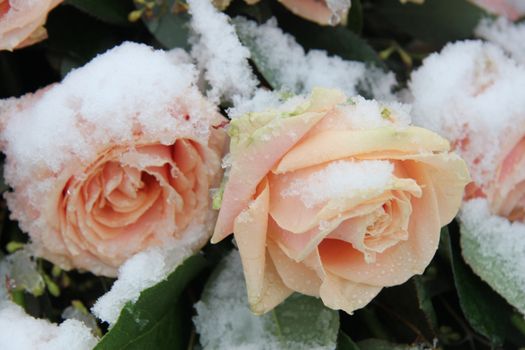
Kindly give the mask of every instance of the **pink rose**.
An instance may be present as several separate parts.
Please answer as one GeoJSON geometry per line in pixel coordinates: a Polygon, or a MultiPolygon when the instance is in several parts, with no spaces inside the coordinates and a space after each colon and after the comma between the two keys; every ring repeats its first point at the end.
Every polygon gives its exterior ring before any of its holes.
{"type": "Polygon", "coordinates": [[[422,273],[437,249],[441,227],[453,219],[461,203],[464,187],[470,180],[464,161],[455,154],[449,152],[449,143],[433,132],[409,125],[411,119],[400,104],[383,105],[360,97],[348,99],[338,90],[316,89],[306,101],[292,110],[278,110],[248,114],[231,122],[230,130],[231,140],[229,160],[231,167],[223,193],[222,203],[212,242],[218,242],[233,232],[242,258],[250,305],[255,313],[266,313],[294,291],[321,298],[328,307],[344,310],[349,313],[366,305],[383,287],[401,284],[415,274],[422,273]]]}
{"type": "Polygon", "coordinates": [[[222,127],[226,121],[195,87],[195,73],[192,66],[174,62],[175,58],[163,51],[155,51],[144,45],[126,43],[96,58],[85,66],[69,74],[62,82],[36,94],[0,102],[0,114],[3,125],[1,139],[6,157],[5,176],[13,191],[6,195],[13,218],[19,220],[20,227],[30,235],[36,253],[67,269],[74,267],[113,277],[119,266],[132,255],[149,247],[175,243],[196,249],[204,244],[211,233],[209,192],[221,178],[221,157],[226,135],[222,127]],[[204,236],[187,237],[186,228],[191,224],[203,225],[204,236]]]}
{"type": "Polygon", "coordinates": [[[40,0],[36,1],[22,0],[0,0],[0,50],[11,50],[25,47],[34,44],[47,38],[47,33],[44,27],[48,13],[64,0],[40,0]]]}
{"type": "Polygon", "coordinates": [[[512,221],[524,221],[525,217],[525,174],[523,170],[525,167],[525,136],[514,145],[506,155],[498,169],[497,176],[495,180],[495,185],[490,193],[492,208],[498,214],[506,217],[512,221]]]}
{"type": "Polygon", "coordinates": [[[469,0],[473,3],[481,7],[487,11],[500,16],[503,16],[513,21],[514,21],[525,15],[525,2],[522,0],[469,0]]]}
{"type": "Polygon", "coordinates": [[[512,221],[525,221],[525,129],[525,93],[521,87],[525,85],[525,68],[518,64],[497,46],[479,41],[465,41],[448,45],[438,54],[434,54],[425,59],[422,66],[412,73],[410,86],[413,97],[413,107],[419,117],[418,123],[435,131],[451,140],[453,147],[467,162],[473,181],[467,188],[465,199],[478,198],[486,198],[493,214],[505,217],[512,221]],[[454,69],[450,68],[454,63],[454,69]]]}

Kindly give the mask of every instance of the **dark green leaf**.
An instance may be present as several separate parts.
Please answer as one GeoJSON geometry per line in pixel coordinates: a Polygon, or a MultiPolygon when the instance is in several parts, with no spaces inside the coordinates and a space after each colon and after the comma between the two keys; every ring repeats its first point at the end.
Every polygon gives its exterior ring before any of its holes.
{"type": "Polygon", "coordinates": [[[416,290],[419,307],[423,312],[426,317],[429,324],[434,331],[438,330],[438,325],[437,318],[431,298],[430,293],[424,280],[424,277],[420,276],[414,276],[413,280],[416,290]]]}
{"type": "Polygon", "coordinates": [[[0,164],[0,193],[2,193],[8,190],[9,188],[10,187],[6,184],[4,176],[4,164],[2,161],[0,164]]]}
{"type": "MultiPolygon", "coordinates": [[[[375,310],[375,314],[383,327],[387,329],[389,334],[395,337],[390,337],[380,336],[381,332],[374,331],[374,338],[394,340],[407,341],[417,338],[428,343],[432,343],[432,339],[436,337],[436,333],[429,323],[426,316],[420,307],[416,289],[412,281],[409,281],[401,285],[383,289],[379,295],[375,298],[374,303],[377,307],[375,310]]],[[[373,326],[374,322],[369,324],[373,326]]],[[[375,328],[380,329],[379,327],[375,326],[375,328]]]]}
{"type": "Polygon", "coordinates": [[[227,11],[231,18],[235,18],[237,16],[243,16],[248,18],[254,20],[260,24],[265,22],[271,18],[272,18],[272,12],[268,1],[259,1],[258,3],[250,5],[243,1],[233,1],[227,11]]]}
{"type": "Polygon", "coordinates": [[[360,349],[354,341],[347,335],[344,332],[340,331],[339,333],[337,346],[337,350],[360,350],[360,349]]]}
{"type": "Polygon", "coordinates": [[[207,261],[199,254],[189,258],[173,272],[169,275],[167,279],[150,288],[143,291],[136,303],[128,302],[123,309],[116,323],[95,348],[96,350],[141,349],[186,349],[185,336],[182,331],[184,324],[190,321],[186,319],[181,319],[181,305],[179,297],[188,283],[198,275],[207,265],[207,261]]]}
{"type": "Polygon", "coordinates": [[[90,16],[86,16],[75,8],[66,6],[60,7],[51,13],[46,25],[49,35],[49,39],[44,42],[48,49],[48,58],[55,68],[63,76],[68,73],[71,69],[81,66],[89,61],[98,54],[107,50],[123,41],[115,34],[114,27],[106,23],[101,22],[90,16]]]}
{"type": "Polygon", "coordinates": [[[152,16],[143,16],[143,20],[147,28],[160,43],[166,48],[171,49],[177,47],[186,48],[190,45],[188,43],[189,29],[188,24],[190,17],[188,13],[174,13],[174,6],[175,0],[168,0],[159,7],[154,9],[152,16]]]}
{"type": "Polygon", "coordinates": [[[385,0],[380,0],[374,3],[373,11],[381,17],[381,21],[385,23],[387,28],[394,28],[412,36],[412,37],[437,44],[443,44],[448,41],[452,41],[464,39],[472,37],[474,30],[482,17],[490,16],[485,11],[466,0],[425,0],[423,4],[419,4],[409,3],[403,4],[399,1],[385,0]]]}
{"type": "Polygon", "coordinates": [[[477,276],[473,273],[463,260],[461,256],[459,244],[459,237],[444,234],[442,238],[449,250],[453,274],[461,308],[471,326],[478,332],[491,340],[494,345],[502,345],[506,336],[506,329],[509,324],[510,307],[504,300],[477,276]]]}
{"type": "Polygon", "coordinates": [[[102,21],[113,24],[122,25],[129,24],[128,17],[129,12],[133,10],[132,2],[129,0],[66,0],[65,3],[73,6],[97,18],[102,21]]]}
{"type": "Polygon", "coordinates": [[[347,24],[347,28],[351,30],[358,35],[360,35],[362,31],[363,25],[363,12],[362,7],[361,0],[352,0],[351,7],[348,16],[347,24]]]}

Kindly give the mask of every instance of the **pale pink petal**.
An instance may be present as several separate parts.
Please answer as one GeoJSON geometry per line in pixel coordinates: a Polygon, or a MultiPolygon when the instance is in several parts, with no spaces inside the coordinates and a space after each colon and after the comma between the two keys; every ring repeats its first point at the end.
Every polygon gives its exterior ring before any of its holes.
{"type": "Polygon", "coordinates": [[[328,273],[323,281],[319,292],[324,304],[330,308],[337,310],[339,309],[343,310],[349,314],[351,314],[356,310],[365,306],[381,291],[382,287],[380,286],[373,286],[354,282],[343,279],[335,275],[328,273]]]}
{"type": "Polygon", "coordinates": [[[304,264],[293,261],[280,249],[278,245],[271,240],[267,240],[267,245],[269,254],[272,259],[277,271],[283,282],[289,289],[296,291],[300,293],[312,296],[319,296],[319,289],[321,284],[321,280],[315,271],[309,268],[304,264]]]}
{"type": "Polygon", "coordinates": [[[258,305],[267,291],[263,290],[264,284],[264,278],[266,263],[266,237],[268,221],[269,195],[269,189],[266,180],[260,193],[238,217],[234,220],[234,233],[241,257],[247,288],[248,298],[250,305],[258,305]]]}

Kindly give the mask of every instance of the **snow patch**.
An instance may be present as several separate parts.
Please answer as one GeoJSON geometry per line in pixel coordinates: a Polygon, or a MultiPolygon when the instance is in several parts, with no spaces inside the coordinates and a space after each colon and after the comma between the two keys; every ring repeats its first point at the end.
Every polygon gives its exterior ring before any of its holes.
{"type": "Polygon", "coordinates": [[[361,89],[369,90],[375,98],[387,100],[395,100],[392,90],[396,83],[394,75],[390,73],[386,73],[376,67],[368,67],[364,63],[352,61],[346,61],[337,56],[331,56],[321,50],[311,50],[307,53],[295,40],[292,36],[283,32],[278,26],[276,20],[272,19],[261,25],[243,18],[236,18],[235,22],[241,36],[246,42],[253,43],[255,52],[261,56],[259,64],[263,65],[265,69],[271,72],[273,78],[279,87],[297,94],[308,93],[315,87],[339,88],[345,92],[348,96],[357,95],[361,89]]]}
{"type": "Polygon", "coordinates": [[[511,55],[514,59],[523,64],[525,64],[525,23],[520,23],[516,24],[502,17],[501,17],[496,20],[490,19],[483,19],[479,24],[475,30],[476,35],[493,43],[499,46],[511,55]]]}
{"type": "Polygon", "coordinates": [[[193,32],[191,56],[197,61],[198,67],[203,73],[205,79],[210,86],[208,97],[213,101],[218,103],[222,98],[231,102],[247,99],[253,94],[258,83],[248,63],[250,52],[240,42],[235,31],[235,27],[229,22],[229,17],[216,9],[209,0],[188,0],[190,14],[192,15],[190,24],[193,32]]]}
{"type": "Polygon", "coordinates": [[[473,180],[480,185],[485,185],[495,178],[497,169],[505,156],[525,134],[525,68],[510,58],[497,46],[479,41],[465,41],[447,45],[440,53],[433,54],[425,59],[422,66],[412,74],[409,84],[413,100],[413,114],[414,124],[430,129],[450,140],[458,153],[465,159],[469,167],[473,180]]]}
{"type": "Polygon", "coordinates": [[[305,179],[295,179],[288,188],[281,192],[282,197],[295,196],[299,196],[302,201],[307,208],[323,203],[329,200],[354,196],[358,193],[387,187],[393,176],[394,166],[388,161],[373,160],[353,161],[348,161],[343,160],[332,162],[321,170],[312,173],[305,179]]]}
{"type": "Polygon", "coordinates": [[[59,325],[54,324],[46,320],[34,318],[30,316],[19,306],[6,299],[0,302],[0,349],[6,349],[29,350],[69,350],[73,348],[76,350],[88,350],[93,348],[97,343],[97,338],[92,335],[89,328],[85,326],[82,322],[75,320],[67,320],[59,325]]]}
{"type": "Polygon", "coordinates": [[[464,203],[459,216],[462,226],[462,241],[463,254],[466,260],[480,276],[490,282],[491,286],[506,298],[525,315],[525,305],[523,298],[525,291],[525,224],[518,222],[511,222],[505,218],[491,214],[487,199],[472,199],[464,203]],[[465,249],[473,250],[466,254],[465,249]]]}

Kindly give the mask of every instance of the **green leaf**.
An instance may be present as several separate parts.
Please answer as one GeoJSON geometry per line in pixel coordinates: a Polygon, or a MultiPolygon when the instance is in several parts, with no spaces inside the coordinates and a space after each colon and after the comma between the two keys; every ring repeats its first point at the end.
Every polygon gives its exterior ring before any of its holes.
{"type": "Polygon", "coordinates": [[[141,349],[187,349],[183,327],[190,321],[182,318],[182,304],[179,297],[188,283],[198,275],[207,265],[206,259],[200,255],[195,255],[186,260],[169,275],[167,279],[150,288],[143,291],[136,303],[128,302],[123,309],[117,321],[95,348],[96,350],[141,349]]]}
{"type": "Polygon", "coordinates": [[[461,239],[462,253],[465,260],[473,269],[476,273],[480,276],[509,302],[523,312],[525,309],[525,292],[517,280],[510,277],[509,272],[513,270],[512,263],[513,259],[508,257],[488,256],[483,252],[487,251],[482,247],[486,246],[486,242],[480,242],[475,235],[470,233],[468,229],[463,225],[461,225],[461,239]]]}
{"type": "Polygon", "coordinates": [[[233,1],[232,3],[226,11],[231,18],[234,18],[238,16],[242,16],[254,20],[259,24],[263,23],[272,18],[272,11],[270,7],[270,3],[267,1],[260,1],[255,4],[248,4],[244,1],[233,1]]]}
{"type": "Polygon", "coordinates": [[[337,350],[360,350],[360,349],[354,341],[347,335],[343,332],[341,330],[338,337],[337,350]]]}
{"type": "Polygon", "coordinates": [[[458,237],[445,234],[442,237],[449,250],[454,280],[461,308],[469,323],[476,331],[490,339],[493,345],[502,345],[506,336],[506,330],[509,325],[510,308],[502,298],[476,276],[465,263],[461,257],[458,237]]]}
{"type": "Polygon", "coordinates": [[[414,276],[413,280],[416,290],[419,308],[422,310],[429,324],[433,331],[436,331],[438,328],[438,323],[437,318],[434,307],[432,303],[430,292],[424,280],[424,276],[414,276]]]}
{"type": "Polygon", "coordinates": [[[133,10],[130,0],[66,0],[65,3],[71,5],[88,14],[104,22],[119,25],[125,25],[129,24],[127,16],[128,17],[129,12],[133,10]]]}
{"type": "Polygon", "coordinates": [[[190,18],[189,13],[174,13],[174,5],[176,0],[167,0],[159,7],[154,8],[152,16],[143,16],[143,21],[148,29],[158,41],[160,43],[166,48],[171,49],[176,47],[185,48],[189,47],[188,39],[189,33],[189,29],[188,25],[190,18]]]}
{"type": "Polygon", "coordinates": [[[266,320],[267,330],[272,333],[278,336],[283,344],[317,344],[326,346],[332,342],[336,338],[339,327],[339,320],[338,313],[325,307],[320,299],[294,293],[281,304],[271,311],[266,320]]]}
{"type": "Polygon", "coordinates": [[[238,348],[258,347],[263,343],[269,348],[296,349],[310,348],[323,349],[334,349],[336,345],[337,335],[339,328],[339,315],[337,311],[326,308],[319,299],[298,294],[293,294],[274,309],[261,316],[256,316],[249,310],[241,262],[238,251],[234,251],[225,258],[220,263],[209,280],[202,294],[201,299],[195,306],[198,314],[194,319],[197,330],[200,334],[201,345],[205,348],[229,347],[238,348]]]}
{"type": "Polygon", "coordinates": [[[474,30],[481,18],[491,16],[479,7],[466,0],[425,0],[423,4],[419,4],[409,3],[403,4],[399,1],[385,0],[380,0],[374,3],[373,13],[379,17],[379,22],[385,23],[387,30],[391,33],[394,28],[415,38],[441,45],[449,41],[454,41],[472,37],[474,30]]]}
{"type": "Polygon", "coordinates": [[[355,34],[360,35],[362,31],[363,25],[363,11],[362,7],[361,0],[352,0],[351,6],[350,10],[348,14],[347,24],[347,28],[354,32],[355,34]]]}

